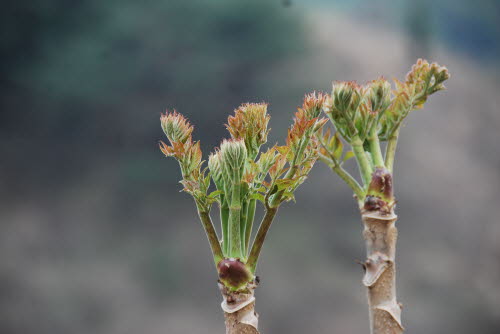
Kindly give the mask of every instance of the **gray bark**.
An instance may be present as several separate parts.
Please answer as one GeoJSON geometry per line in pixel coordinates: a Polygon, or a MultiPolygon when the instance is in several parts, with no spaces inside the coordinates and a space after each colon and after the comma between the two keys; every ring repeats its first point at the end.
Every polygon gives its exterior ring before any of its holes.
{"type": "Polygon", "coordinates": [[[367,288],[367,292],[369,308],[371,334],[399,334],[403,333],[404,329],[401,324],[401,304],[397,302],[396,293],[396,274],[395,255],[397,236],[397,231],[395,224],[397,217],[393,212],[386,214],[382,214],[376,211],[362,212],[362,218],[364,225],[363,235],[366,243],[367,258],[363,265],[365,272],[363,283],[367,288]]]}

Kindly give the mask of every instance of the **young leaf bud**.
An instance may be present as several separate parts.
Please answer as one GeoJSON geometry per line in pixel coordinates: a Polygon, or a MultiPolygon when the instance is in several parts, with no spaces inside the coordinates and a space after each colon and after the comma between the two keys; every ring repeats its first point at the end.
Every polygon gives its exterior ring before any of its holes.
{"type": "Polygon", "coordinates": [[[243,140],[224,140],[220,147],[221,165],[226,176],[229,179],[233,182],[240,182],[243,174],[244,165],[247,158],[247,152],[245,144],[243,140]]]}
{"type": "Polygon", "coordinates": [[[357,86],[354,82],[333,82],[333,90],[332,95],[334,111],[336,110],[342,112],[347,111],[350,105],[357,86]]]}
{"type": "Polygon", "coordinates": [[[228,123],[226,127],[230,133],[233,139],[240,139],[244,140],[248,152],[248,156],[253,160],[257,155],[261,145],[267,142],[267,136],[269,132],[267,128],[270,117],[267,113],[267,104],[263,103],[245,103],[235,110],[235,116],[228,116],[228,123]]]}
{"type": "Polygon", "coordinates": [[[438,64],[434,63],[430,65],[434,76],[431,81],[431,86],[428,91],[429,95],[441,90],[445,89],[443,82],[449,79],[450,75],[447,68],[443,66],[439,66],[438,64]]]}
{"type": "MultiPolygon", "coordinates": [[[[405,83],[408,93],[415,96],[414,101],[414,109],[421,109],[428,96],[438,91],[445,89],[443,82],[449,78],[448,70],[444,67],[442,67],[435,63],[429,64],[426,60],[418,59],[417,63],[413,65],[411,71],[407,74],[405,83]]],[[[398,91],[403,90],[399,86],[398,91]]]]}
{"type": "Polygon", "coordinates": [[[167,112],[161,115],[161,125],[164,132],[167,137],[171,143],[177,142],[184,143],[191,138],[191,134],[193,130],[193,126],[189,123],[185,117],[175,111],[172,113],[167,112]]]}
{"type": "Polygon", "coordinates": [[[378,79],[373,81],[369,84],[369,89],[368,96],[371,106],[372,111],[380,112],[386,110],[389,105],[390,105],[391,101],[391,85],[388,81],[383,78],[378,79]]]}
{"type": "Polygon", "coordinates": [[[223,172],[221,164],[221,154],[219,150],[215,151],[217,152],[212,153],[209,155],[208,166],[215,184],[216,184],[218,188],[222,181],[223,180],[222,175],[223,172]]]}
{"type": "Polygon", "coordinates": [[[304,98],[302,109],[305,112],[309,119],[317,118],[320,114],[326,99],[327,99],[327,95],[324,94],[320,92],[319,93],[313,92],[314,93],[307,94],[304,98]]]}

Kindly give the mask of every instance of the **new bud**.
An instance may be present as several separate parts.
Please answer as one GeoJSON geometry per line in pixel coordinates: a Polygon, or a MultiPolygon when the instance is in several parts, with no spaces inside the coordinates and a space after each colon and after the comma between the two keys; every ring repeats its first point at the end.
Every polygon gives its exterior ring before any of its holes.
{"type": "Polygon", "coordinates": [[[425,60],[419,59],[416,64],[413,65],[411,71],[407,74],[406,79],[406,83],[410,84],[427,83],[428,94],[431,94],[439,90],[445,89],[442,83],[450,77],[449,73],[446,67],[439,65],[435,63],[430,64],[425,60]]]}
{"type": "Polygon", "coordinates": [[[209,155],[208,166],[215,184],[220,185],[222,181],[222,174],[223,172],[221,162],[221,155],[220,151],[217,150],[216,152],[212,153],[209,155]]]}
{"type": "Polygon", "coordinates": [[[347,110],[351,104],[353,96],[354,96],[357,86],[354,82],[335,82],[333,85],[333,90],[332,94],[333,104],[334,109],[342,112],[347,110]]]}
{"type": "Polygon", "coordinates": [[[445,89],[443,82],[449,79],[450,75],[447,68],[443,66],[439,66],[438,64],[434,63],[432,64],[431,65],[431,70],[434,76],[431,81],[432,86],[431,86],[429,90],[429,94],[445,89]]]}
{"type": "Polygon", "coordinates": [[[226,127],[230,133],[233,139],[240,139],[244,140],[248,152],[248,156],[252,159],[255,159],[262,144],[266,143],[269,130],[267,128],[270,117],[267,113],[267,103],[245,103],[235,110],[235,116],[228,116],[228,123],[226,127]]]}
{"type": "Polygon", "coordinates": [[[234,182],[240,182],[243,172],[245,162],[247,158],[247,152],[245,144],[243,140],[224,140],[220,147],[220,159],[223,170],[227,177],[234,182]]]}
{"type": "Polygon", "coordinates": [[[171,143],[184,143],[190,139],[193,127],[187,120],[184,116],[176,112],[170,113],[167,111],[166,113],[161,115],[161,125],[164,132],[167,137],[171,143]]]}
{"type": "Polygon", "coordinates": [[[327,95],[324,94],[320,92],[319,93],[313,92],[314,93],[307,94],[304,98],[303,104],[302,108],[308,117],[311,119],[319,117],[320,114],[326,99],[327,99],[327,95]]]}
{"type": "Polygon", "coordinates": [[[388,81],[381,77],[380,79],[372,81],[369,85],[368,99],[370,100],[372,112],[373,111],[379,112],[387,109],[391,102],[391,85],[388,81]]]}
{"type": "Polygon", "coordinates": [[[426,78],[430,72],[431,68],[427,60],[422,59],[418,59],[417,61],[412,67],[410,71],[406,76],[406,83],[410,84],[417,83],[421,81],[424,81],[428,78],[426,78]]]}
{"type": "Polygon", "coordinates": [[[447,69],[435,63],[430,64],[425,60],[419,59],[416,64],[413,65],[411,70],[407,75],[405,84],[408,88],[407,91],[408,91],[416,96],[414,104],[416,109],[421,109],[428,96],[438,91],[446,89],[442,83],[450,77],[447,69]]]}

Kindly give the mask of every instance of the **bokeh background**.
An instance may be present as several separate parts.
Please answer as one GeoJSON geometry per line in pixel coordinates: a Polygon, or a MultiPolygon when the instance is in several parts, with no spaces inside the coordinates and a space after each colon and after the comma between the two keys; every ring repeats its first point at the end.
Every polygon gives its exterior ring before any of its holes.
{"type": "MultiPolygon", "coordinates": [[[[367,81],[381,76],[402,78],[419,56],[447,66],[452,74],[447,90],[432,97],[423,111],[413,112],[402,132],[395,172],[399,214],[398,295],[404,306],[403,321],[409,333],[500,333],[500,228],[498,216],[500,192],[499,78],[500,60],[500,3],[495,0],[470,1],[308,0],[122,0],[54,1],[2,2],[0,18],[0,334],[32,334],[223,333],[224,327],[216,278],[206,238],[197,219],[191,197],[180,191],[178,164],[160,154],[156,143],[163,138],[158,116],[167,108],[176,108],[196,124],[195,139],[201,139],[205,155],[227,135],[223,125],[228,114],[242,102],[270,102],[270,143],[282,142],[304,93],[314,90],[330,91],[332,79],[367,81]]],[[[262,333],[368,333],[368,320],[364,289],[360,283],[362,271],[354,260],[364,258],[362,227],[350,190],[327,168],[319,163],[296,195],[297,203],[283,206],[270,232],[258,270],[262,281],[256,295],[262,333]]]]}

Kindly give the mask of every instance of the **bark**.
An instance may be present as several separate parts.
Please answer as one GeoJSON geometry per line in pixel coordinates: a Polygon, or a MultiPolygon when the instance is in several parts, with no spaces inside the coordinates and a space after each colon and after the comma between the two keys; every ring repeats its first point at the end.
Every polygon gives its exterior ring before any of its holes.
{"type": "Polygon", "coordinates": [[[365,272],[363,283],[367,288],[367,293],[369,308],[371,334],[398,334],[403,333],[404,329],[401,324],[401,304],[397,302],[396,295],[396,274],[395,255],[397,236],[397,231],[395,224],[397,217],[392,209],[390,212],[372,211],[362,210],[362,218],[364,225],[363,235],[366,242],[367,258],[363,265],[365,272]]]}
{"type": "Polygon", "coordinates": [[[231,292],[224,285],[219,283],[219,287],[223,296],[223,300],[221,307],[224,311],[226,330],[226,334],[259,334],[258,327],[258,316],[254,309],[255,303],[254,290],[257,284],[253,282],[248,284],[247,288],[243,291],[231,292]]]}

